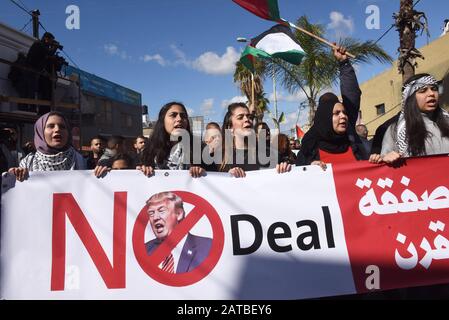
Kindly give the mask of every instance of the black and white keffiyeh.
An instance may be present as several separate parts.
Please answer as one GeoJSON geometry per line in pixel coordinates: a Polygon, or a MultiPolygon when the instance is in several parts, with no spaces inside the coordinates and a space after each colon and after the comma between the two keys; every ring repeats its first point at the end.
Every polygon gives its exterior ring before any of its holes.
{"type": "MultiPolygon", "coordinates": [[[[397,124],[396,131],[396,146],[400,154],[404,157],[410,157],[408,139],[406,130],[405,111],[406,103],[409,98],[416,92],[424,87],[438,85],[438,81],[434,77],[430,76],[425,76],[410,82],[405,87],[402,94],[402,110],[399,117],[397,124]]],[[[441,109],[443,116],[449,118],[449,114],[445,110],[441,109]]]]}
{"type": "Polygon", "coordinates": [[[71,147],[65,151],[52,155],[48,155],[37,151],[34,155],[30,164],[28,167],[33,171],[49,171],[72,170],[75,168],[76,161],[76,157],[75,150],[71,147]]]}

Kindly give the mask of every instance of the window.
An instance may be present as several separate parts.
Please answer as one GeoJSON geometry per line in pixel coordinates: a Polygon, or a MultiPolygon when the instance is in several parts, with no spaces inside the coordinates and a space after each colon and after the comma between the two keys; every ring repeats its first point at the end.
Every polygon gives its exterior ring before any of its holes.
{"type": "Polygon", "coordinates": [[[133,125],[133,119],[131,115],[127,115],[126,118],[126,127],[131,128],[133,125]]]}
{"type": "Polygon", "coordinates": [[[121,127],[124,128],[132,128],[133,126],[133,119],[132,115],[124,113],[121,113],[121,127]]]}
{"type": "Polygon", "coordinates": [[[107,127],[111,127],[113,126],[112,121],[112,107],[111,102],[100,98],[96,98],[97,110],[98,110],[97,117],[97,122],[100,126],[107,127]]]}
{"type": "Polygon", "coordinates": [[[106,123],[111,126],[113,125],[112,122],[113,122],[112,115],[112,105],[110,101],[105,101],[105,109],[106,119],[106,123]]]}
{"type": "Polygon", "coordinates": [[[379,116],[385,114],[385,104],[380,104],[376,106],[377,115],[379,116]]]}
{"type": "Polygon", "coordinates": [[[97,113],[96,114],[96,122],[99,124],[97,125],[104,126],[105,124],[105,108],[102,100],[100,99],[94,98],[94,99],[96,106],[97,113]]]}

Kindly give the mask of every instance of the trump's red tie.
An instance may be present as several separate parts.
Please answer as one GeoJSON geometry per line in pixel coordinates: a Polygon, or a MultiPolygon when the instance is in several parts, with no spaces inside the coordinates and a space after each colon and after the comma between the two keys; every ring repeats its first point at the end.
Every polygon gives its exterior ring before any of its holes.
{"type": "Polygon", "coordinates": [[[175,273],[174,270],[174,259],[172,254],[171,254],[167,256],[162,264],[161,269],[169,273],[175,273]]]}

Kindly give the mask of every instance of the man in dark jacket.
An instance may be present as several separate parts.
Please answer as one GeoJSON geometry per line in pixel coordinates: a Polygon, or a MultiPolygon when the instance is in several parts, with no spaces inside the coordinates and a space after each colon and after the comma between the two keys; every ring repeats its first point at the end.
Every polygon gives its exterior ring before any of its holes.
{"type": "Polygon", "coordinates": [[[91,150],[87,158],[87,169],[95,169],[100,159],[104,152],[104,141],[99,137],[94,137],[91,141],[91,150]]]}

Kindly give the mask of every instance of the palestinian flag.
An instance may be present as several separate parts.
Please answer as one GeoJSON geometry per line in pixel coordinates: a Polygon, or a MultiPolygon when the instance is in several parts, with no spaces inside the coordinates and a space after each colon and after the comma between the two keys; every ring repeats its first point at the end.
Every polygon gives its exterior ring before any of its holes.
{"type": "Polygon", "coordinates": [[[305,52],[295,38],[290,28],[284,25],[278,24],[252,40],[250,45],[246,47],[246,48],[242,54],[240,62],[252,72],[254,72],[254,58],[260,58],[268,59],[279,58],[295,65],[299,65],[305,55],[305,52]]]}
{"type": "Polygon", "coordinates": [[[299,125],[296,125],[296,131],[297,139],[299,139],[299,140],[303,138],[305,134],[299,125]]]}
{"type": "Polygon", "coordinates": [[[237,4],[254,14],[264,19],[275,21],[280,21],[280,15],[277,0],[232,0],[237,4]]]}

